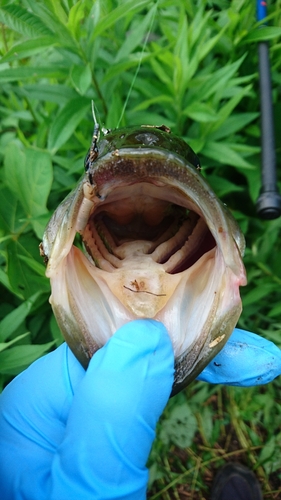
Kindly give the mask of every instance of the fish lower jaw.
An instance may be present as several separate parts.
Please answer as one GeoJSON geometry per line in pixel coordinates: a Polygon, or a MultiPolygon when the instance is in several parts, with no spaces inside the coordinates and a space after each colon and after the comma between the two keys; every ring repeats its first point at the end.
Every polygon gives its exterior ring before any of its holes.
{"type": "MultiPolygon", "coordinates": [[[[240,307],[239,286],[236,278],[230,269],[225,269],[222,258],[216,248],[203,255],[190,269],[175,275],[167,274],[158,263],[153,262],[153,271],[135,264],[135,268],[125,269],[118,269],[110,273],[93,266],[77,247],[73,247],[58,272],[52,279],[52,293],[51,302],[60,327],[70,346],[75,345],[74,351],[79,360],[79,351],[83,352],[84,366],[96,350],[107,342],[117,329],[127,322],[137,318],[153,318],[164,323],[168,331],[174,348],[175,358],[182,356],[193,346],[199,345],[202,340],[202,331],[206,337],[219,318],[230,310],[240,307]]],[[[215,340],[211,338],[209,343],[215,340]]]]}

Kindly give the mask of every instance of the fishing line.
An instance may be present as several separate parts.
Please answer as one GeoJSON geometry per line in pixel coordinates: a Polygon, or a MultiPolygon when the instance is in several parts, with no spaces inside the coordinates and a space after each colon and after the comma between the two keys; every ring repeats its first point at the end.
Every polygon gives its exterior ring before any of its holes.
{"type": "Polygon", "coordinates": [[[125,102],[123,106],[119,120],[117,126],[118,129],[119,127],[123,117],[134,86],[136,80],[143,60],[144,54],[148,41],[149,37],[151,33],[156,14],[158,8],[159,0],[157,0],[155,6],[153,7],[154,11],[144,42],[142,49],[142,50],[139,61],[137,66],[136,71],[130,86],[125,102]]]}

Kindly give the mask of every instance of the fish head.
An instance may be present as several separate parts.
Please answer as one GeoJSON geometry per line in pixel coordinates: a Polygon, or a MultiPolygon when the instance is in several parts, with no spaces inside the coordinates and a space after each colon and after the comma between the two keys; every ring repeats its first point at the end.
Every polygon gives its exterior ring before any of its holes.
{"type": "Polygon", "coordinates": [[[242,260],[245,245],[244,238],[235,220],[227,208],[217,197],[200,172],[199,159],[192,149],[181,139],[171,134],[167,127],[140,126],[120,129],[108,133],[99,141],[95,154],[91,148],[85,160],[86,172],[76,187],[55,211],[45,231],[41,248],[47,264],[46,275],[50,278],[52,291],[50,301],[59,326],[70,348],[85,368],[96,351],[125,323],[137,318],[152,318],[165,324],[172,341],[175,359],[175,374],[172,396],[184,388],[197,376],[225,344],[237,322],[242,311],[239,287],[246,284],[246,275],[242,260]],[[77,246],[73,243],[78,233],[83,244],[77,246]]]}

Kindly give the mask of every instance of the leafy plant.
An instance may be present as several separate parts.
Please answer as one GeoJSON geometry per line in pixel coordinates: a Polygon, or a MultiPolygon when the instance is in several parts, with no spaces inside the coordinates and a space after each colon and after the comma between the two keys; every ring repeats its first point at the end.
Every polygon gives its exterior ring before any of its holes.
{"type": "MultiPolygon", "coordinates": [[[[3,0],[0,7],[1,37],[0,83],[1,87],[0,104],[1,122],[0,157],[2,162],[0,178],[0,286],[2,301],[0,308],[0,370],[2,386],[39,356],[58,345],[62,339],[48,304],[50,289],[38,248],[45,226],[53,211],[75,185],[83,170],[83,159],[89,147],[92,134],[91,99],[95,104],[99,122],[107,128],[135,124],[165,124],[184,138],[199,154],[205,175],[219,196],[230,208],[240,224],[247,241],[245,260],[249,284],[242,292],[244,309],[239,326],[262,334],[280,346],[280,219],[270,222],[258,221],[254,206],[260,187],[259,102],[257,42],[264,39],[270,41],[274,104],[278,118],[280,107],[280,2],[269,5],[268,26],[261,29],[255,18],[255,6],[253,0],[156,0],[57,0],[3,0]]],[[[280,428],[280,380],[267,387],[243,390],[215,388],[196,382],[170,402],[165,412],[151,458],[151,498],[179,498],[189,477],[193,498],[201,498],[222,458],[236,457],[255,467],[267,493],[273,498],[274,481],[280,485],[280,456],[272,449],[279,443],[276,429],[280,428]],[[192,436],[186,433],[185,422],[188,414],[193,423],[192,436]],[[238,443],[235,451],[228,436],[238,443]],[[181,430],[173,423],[181,420],[181,430]],[[268,465],[274,453],[273,466],[268,465]],[[195,441],[190,442],[196,428],[195,441]]],[[[277,134],[277,158],[280,163],[281,135],[277,134]]]]}

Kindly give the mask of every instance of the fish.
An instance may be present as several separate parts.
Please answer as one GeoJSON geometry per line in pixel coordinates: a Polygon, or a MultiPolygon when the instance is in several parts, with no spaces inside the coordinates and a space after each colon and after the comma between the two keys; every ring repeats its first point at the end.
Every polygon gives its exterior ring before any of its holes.
{"type": "Polygon", "coordinates": [[[243,259],[245,244],[244,236],[228,208],[220,201],[202,174],[199,158],[186,142],[172,133],[168,127],[143,125],[104,131],[102,138],[96,125],[94,131],[92,143],[85,160],[85,171],[77,186],[56,209],[46,228],[40,248],[46,263],[46,274],[51,284],[50,302],[59,327],[69,347],[86,370],[92,357],[123,324],[138,318],[152,318],[166,325],[173,346],[175,362],[174,381],[171,396],[175,395],[193,381],[222,348],[236,325],[242,310],[239,288],[246,285],[246,274],[243,259]]]}

